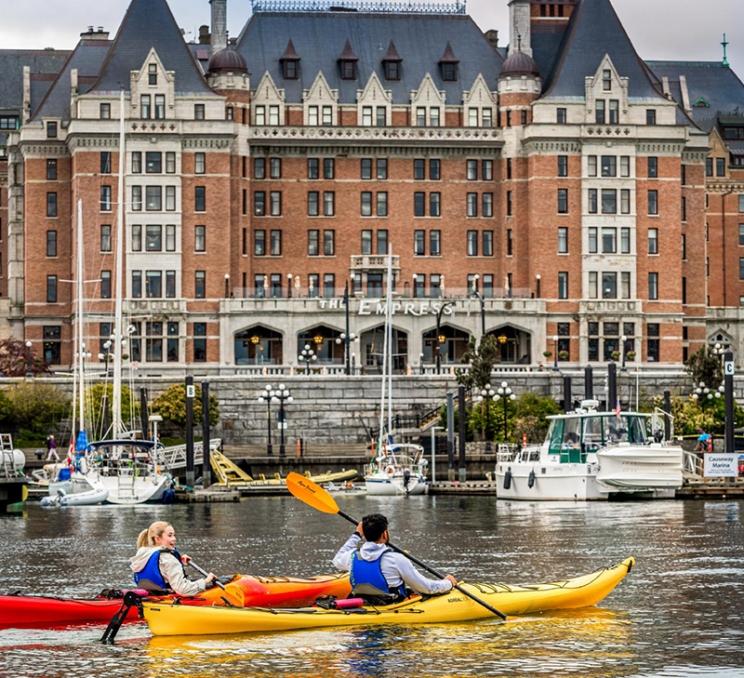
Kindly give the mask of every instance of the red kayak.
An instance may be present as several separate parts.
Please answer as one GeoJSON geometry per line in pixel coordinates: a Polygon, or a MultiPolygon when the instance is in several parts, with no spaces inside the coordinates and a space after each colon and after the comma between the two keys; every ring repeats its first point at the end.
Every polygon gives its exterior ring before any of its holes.
{"type": "MultiPolygon", "coordinates": [[[[301,607],[313,604],[318,597],[329,595],[344,599],[350,592],[348,573],[307,578],[285,577],[257,577],[245,575],[235,575],[225,586],[225,591],[215,586],[194,597],[165,596],[148,598],[154,601],[164,601],[178,598],[181,604],[194,605],[229,605],[237,607],[301,607]]],[[[44,628],[55,626],[108,623],[121,607],[124,591],[87,599],[16,595],[0,595],[0,629],[13,628],[44,628]]],[[[137,621],[137,608],[131,607],[125,621],[137,621]]]]}

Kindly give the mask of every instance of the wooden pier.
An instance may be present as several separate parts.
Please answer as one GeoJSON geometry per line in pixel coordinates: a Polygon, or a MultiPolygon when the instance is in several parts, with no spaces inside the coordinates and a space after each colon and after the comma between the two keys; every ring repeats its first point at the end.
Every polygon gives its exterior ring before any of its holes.
{"type": "Polygon", "coordinates": [[[740,498],[744,498],[744,477],[737,478],[686,478],[684,486],[676,491],[676,499],[717,499],[740,498]]]}
{"type": "Polygon", "coordinates": [[[484,480],[482,481],[466,481],[462,482],[456,481],[449,481],[437,482],[430,485],[429,494],[436,495],[478,496],[491,496],[495,497],[497,493],[497,483],[490,481],[484,480]]]}

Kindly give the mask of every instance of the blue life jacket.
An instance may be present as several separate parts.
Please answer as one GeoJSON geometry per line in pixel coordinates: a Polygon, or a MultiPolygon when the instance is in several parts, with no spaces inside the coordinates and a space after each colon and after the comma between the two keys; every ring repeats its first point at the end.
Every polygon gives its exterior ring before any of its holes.
{"type": "Polygon", "coordinates": [[[388,551],[383,551],[377,559],[370,561],[365,560],[360,557],[358,551],[352,553],[350,572],[350,582],[352,586],[351,595],[361,597],[374,604],[389,604],[407,598],[407,592],[403,583],[396,587],[391,587],[383,575],[381,566],[382,562],[382,556],[388,551]]]}
{"type": "Polygon", "coordinates": [[[171,553],[180,563],[181,555],[177,550],[162,549],[152,553],[143,569],[133,574],[134,583],[140,588],[146,589],[151,592],[171,592],[171,588],[168,582],[164,579],[159,566],[160,557],[162,553],[171,553]]]}

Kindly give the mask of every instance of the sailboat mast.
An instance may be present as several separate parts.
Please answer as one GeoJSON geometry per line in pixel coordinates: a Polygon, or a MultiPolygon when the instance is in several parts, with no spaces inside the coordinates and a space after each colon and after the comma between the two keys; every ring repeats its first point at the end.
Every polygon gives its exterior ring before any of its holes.
{"type": "Polygon", "coordinates": [[[387,385],[388,363],[389,345],[388,341],[389,335],[388,336],[389,317],[388,313],[389,295],[389,276],[386,291],[386,305],[385,320],[383,336],[382,373],[379,422],[378,449],[378,455],[382,453],[386,434],[385,429],[385,398],[387,385]]]}
{"type": "Polygon", "coordinates": [[[387,263],[387,287],[386,310],[386,325],[388,353],[387,376],[388,380],[387,417],[387,429],[388,435],[392,435],[392,384],[393,350],[393,333],[392,329],[393,303],[392,246],[390,246],[387,263]]]}
{"type": "Polygon", "coordinates": [[[115,440],[121,437],[123,426],[121,415],[122,361],[123,341],[122,331],[123,317],[123,267],[124,235],[125,225],[124,221],[125,187],[124,183],[125,159],[126,154],[125,147],[124,107],[125,101],[123,89],[120,93],[120,112],[118,185],[116,246],[115,257],[115,299],[113,363],[112,432],[112,436],[115,440]]]}
{"type": "MultiPolygon", "coordinates": [[[[82,201],[79,197],[77,204],[77,232],[76,255],[77,260],[76,267],[76,330],[75,342],[76,360],[76,374],[78,394],[79,420],[79,431],[85,431],[84,379],[83,378],[85,345],[84,344],[84,320],[83,316],[84,295],[83,228],[83,214],[82,201]]],[[[75,425],[73,421],[73,434],[75,434],[75,425]]]]}

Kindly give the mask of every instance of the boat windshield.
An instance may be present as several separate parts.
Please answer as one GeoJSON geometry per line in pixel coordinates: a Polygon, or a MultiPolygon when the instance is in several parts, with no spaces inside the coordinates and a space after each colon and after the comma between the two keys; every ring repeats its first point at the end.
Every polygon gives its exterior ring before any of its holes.
{"type": "Polygon", "coordinates": [[[603,415],[587,416],[584,420],[584,429],[583,442],[588,453],[592,452],[606,445],[611,444],[629,443],[634,444],[646,444],[646,430],[641,416],[629,414],[622,414],[618,417],[614,414],[601,414],[603,415]]]}

